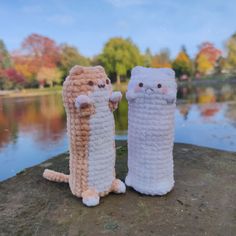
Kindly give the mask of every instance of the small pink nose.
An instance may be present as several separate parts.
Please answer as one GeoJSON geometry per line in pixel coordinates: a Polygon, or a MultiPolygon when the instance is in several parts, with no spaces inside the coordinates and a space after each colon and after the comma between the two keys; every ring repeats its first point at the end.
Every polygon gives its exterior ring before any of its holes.
{"type": "Polygon", "coordinates": [[[168,92],[168,89],[165,87],[162,88],[162,93],[165,94],[169,93],[168,92]]]}

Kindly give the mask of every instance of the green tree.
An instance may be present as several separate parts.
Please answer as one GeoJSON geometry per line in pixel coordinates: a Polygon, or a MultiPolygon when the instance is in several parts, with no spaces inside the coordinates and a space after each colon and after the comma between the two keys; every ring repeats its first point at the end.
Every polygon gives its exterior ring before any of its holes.
{"type": "Polygon", "coordinates": [[[126,77],[128,72],[135,66],[138,65],[142,65],[143,63],[143,58],[137,46],[129,39],[125,39],[117,37],[118,38],[111,38],[105,45],[103,49],[103,52],[98,56],[98,60],[104,67],[106,71],[111,77],[111,78],[116,77],[117,84],[120,84],[120,77],[126,77]]]}
{"type": "Polygon", "coordinates": [[[185,75],[190,76],[192,73],[192,62],[186,51],[185,47],[182,47],[182,49],[179,53],[175,59],[172,64],[172,68],[175,70],[176,74],[176,75],[179,79],[182,75],[185,75]]]}
{"type": "Polygon", "coordinates": [[[143,66],[147,67],[151,67],[152,61],[153,56],[152,55],[151,51],[148,47],[145,51],[145,54],[143,56],[143,66]]]}
{"type": "Polygon", "coordinates": [[[214,71],[215,75],[223,74],[222,73],[225,67],[225,58],[222,56],[220,56],[216,61],[215,65],[214,66],[214,71]]]}
{"type": "Polygon", "coordinates": [[[0,39],[0,68],[3,69],[9,68],[11,65],[11,61],[10,56],[3,41],[3,40],[0,39]]]}
{"type": "Polygon", "coordinates": [[[90,63],[89,59],[80,54],[76,47],[71,46],[66,44],[62,44],[61,47],[60,53],[61,55],[59,64],[59,68],[60,68],[63,74],[63,77],[65,77],[68,73],[71,67],[72,67],[75,65],[80,64],[78,65],[89,66],[90,64],[90,63]]]}
{"type": "Polygon", "coordinates": [[[6,47],[3,41],[3,40],[0,39],[0,89],[9,89],[11,87],[12,83],[13,82],[9,81],[6,73],[6,69],[10,68],[11,64],[11,61],[10,56],[6,47]]]}
{"type": "Polygon", "coordinates": [[[225,64],[226,69],[230,72],[232,73],[236,73],[236,33],[234,34],[233,34],[227,42],[226,46],[227,48],[227,54],[225,64]]]}

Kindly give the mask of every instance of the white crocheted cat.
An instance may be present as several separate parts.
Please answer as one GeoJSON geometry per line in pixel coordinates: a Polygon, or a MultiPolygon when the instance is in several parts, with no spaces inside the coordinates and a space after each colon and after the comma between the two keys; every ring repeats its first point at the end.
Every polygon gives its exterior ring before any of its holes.
{"type": "Polygon", "coordinates": [[[125,181],[127,185],[132,187],[139,192],[150,195],[163,195],[170,191],[174,186],[173,165],[173,158],[174,120],[174,116],[176,104],[176,99],[177,87],[175,79],[175,74],[172,69],[164,68],[157,69],[151,68],[146,68],[138,66],[132,70],[131,77],[126,95],[129,104],[128,113],[128,174],[125,181]]]}

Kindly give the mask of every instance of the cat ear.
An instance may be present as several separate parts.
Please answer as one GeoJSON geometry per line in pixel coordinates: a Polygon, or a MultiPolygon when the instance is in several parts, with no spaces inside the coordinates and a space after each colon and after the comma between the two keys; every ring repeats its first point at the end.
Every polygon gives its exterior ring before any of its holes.
{"type": "Polygon", "coordinates": [[[133,68],[131,72],[131,77],[136,76],[138,74],[142,73],[144,69],[145,68],[141,66],[137,66],[133,68]]]}
{"type": "Polygon", "coordinates": [[[69,72],[69,75],[79,75],[83,73],[84,71],[83,67],[78,65],[76,65],[72,67],[69,72]]]}
{"type": "Polygon", "coordinates": [[[100,65],[93,67],[98,70],[100,72],[106,73],[105,72],[104,68],[100,65]]]}
{"type": "Polygon", "coordinates": [[[162,68],[162,70],[163,74],[164,74],[171,78],[175,78],[175,71],[173,69],[169,68],[162,68]]]}

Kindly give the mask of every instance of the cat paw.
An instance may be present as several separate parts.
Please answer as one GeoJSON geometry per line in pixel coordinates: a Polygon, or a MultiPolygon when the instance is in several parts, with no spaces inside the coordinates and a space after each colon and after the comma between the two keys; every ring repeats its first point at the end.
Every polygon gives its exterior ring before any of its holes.
{"type": "Polygon", "coordinates": [[[92,104],[92,100],[89,96],[85,95],[80,95],[76,98],[75,102],[75,106],[78,108],[81,108],[89,105],[92,104]]]}
{"type": "Polygon", "coordinates": [[[128,174],[125,179],[125,183],[127,186],[131,186],[131,182],[128,174]]]}
{"type": "Polygon", "coordinates": [[[98,205],[100,200],[100,198],[96,190],[90,189],[88,189],[88,190],[82,193],[82,200],[83,204],[89,207],[98,205]]]}
{"type": "Polygon", "coordinates": [[[126,98],[128,101],[132,101],[136,99],[137,95],[133,92],[130,91],[126,92],[126,98]]]}
{"type": "Polygon", "coordinates": [[[115,193],[119,193],[117,194],[121,193],[125,193],[126,191],[126,187],[124,183],[120,180],[119,179],[115,179],[112,184],[112,191],[115,193]]]}
{"type": "Polygon", "coordinates": [[[121,92],[119,91],[115,91],[114,93],[113,91],[110,97],[110,101],[113,102],[119,102],[121,100],[122,96],[121,92]]]}

